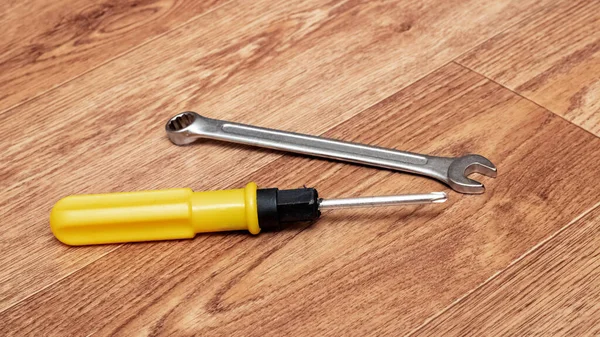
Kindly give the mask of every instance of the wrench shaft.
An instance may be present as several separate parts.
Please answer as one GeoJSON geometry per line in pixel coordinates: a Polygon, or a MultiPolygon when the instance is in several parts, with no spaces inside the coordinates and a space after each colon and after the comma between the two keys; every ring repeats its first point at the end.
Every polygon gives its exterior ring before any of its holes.
{"type": "Polygon", "coordinates": [[[431,177],[442,181],[445,177],[436,170],[435,164],[446,166],[450,164],[444,162],[446,158],[423,155],[379,147],[296,133],[207,118],[204,122],[206,128],[202,137],[206,138],[248,145],[302,154],[394,170],[402,171],[431,177]]]}

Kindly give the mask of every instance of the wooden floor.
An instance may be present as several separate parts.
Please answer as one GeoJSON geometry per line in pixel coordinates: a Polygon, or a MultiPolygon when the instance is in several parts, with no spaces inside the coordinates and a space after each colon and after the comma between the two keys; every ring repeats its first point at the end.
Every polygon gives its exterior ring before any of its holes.
{"type": "Polygon", "coordinates": [[[600,1],[501,0],[296,1],[86,0],[9,0],[0,2],[0,191],[0,336],[272,336],[423,335],[598,336],[600,329],[600,1]],[[54,203],[66,195],[183,187],[199,190],[241,187],[250,180],[264,187],[294,188],[303,185],[318,187],[321,195],[331,197],[448,191],[451,200],[439,205],[328,212],[317,223],[253,237],[246,233],[200,235],[192,240],[72,248],[59,243],[51,234],[47,218],[54,203]],[[173,114],[191,109],[207,116],[436,155],[484,154],[499,167],[499,178],[476,177],[487,185],[486,193],[478,196],[457,194],[435,181],[411,175],[209,141],[177,148],[165,137],[164,124],[173,114]]]}

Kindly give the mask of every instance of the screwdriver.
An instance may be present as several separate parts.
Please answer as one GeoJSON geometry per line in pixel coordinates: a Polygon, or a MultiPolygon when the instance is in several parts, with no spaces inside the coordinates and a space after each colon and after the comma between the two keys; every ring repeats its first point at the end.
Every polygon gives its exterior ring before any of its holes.
{"type": "Polygon", "coordinates": [[[330,209],[417,204],[440,203],[448,200],[445,192],[435,192],[424,194],[365,197],[327,200],[319,198],[317,190],[313,188],[283,189],[272,188],[258,189],[254,182],[250,182],[244,188],[238,189],[195,192],[188,188],[102,194],[77,195],[65,197],[57,202],[51,211],[50,226],[53,233],[58,240],[69,245],[86,245],[193,238],[197,233],[227,231],[246,230],[255,235],[262,231],[280,230],[285,224],[302,221],[312,221],[320,218],[321,210],[330,209]]]}

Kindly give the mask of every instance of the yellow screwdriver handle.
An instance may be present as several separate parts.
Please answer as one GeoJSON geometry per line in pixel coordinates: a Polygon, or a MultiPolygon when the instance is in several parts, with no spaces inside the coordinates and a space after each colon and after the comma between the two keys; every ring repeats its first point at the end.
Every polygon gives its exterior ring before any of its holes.
{"type": "Polygon", "coordinates": [[[161,240],[194,238],[195,233],[240,230],[249,230],[253,235],[260,232],[257,207],[257,185],[251,181],[242,189],[195,192],[188,188],[119,193],[68,196],[57,202],[53,208],[50,217],[51,230],[60,241],[69,245],[84,245],[161,240]]]}

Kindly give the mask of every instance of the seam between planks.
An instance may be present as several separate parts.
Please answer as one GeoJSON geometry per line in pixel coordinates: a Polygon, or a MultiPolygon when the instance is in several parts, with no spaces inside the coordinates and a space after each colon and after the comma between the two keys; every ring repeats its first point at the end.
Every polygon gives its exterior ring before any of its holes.
{"type": "Polygon", "coordinates": [[[521,261],[538,250],[545,245],[552,241],[556,237],[568,229],[574,224],[595,210],[600,208],[600,201],[577,216],[567,224],[552,234],[535,245],[523,254],[514,260],[504,268],[492,275],[480,284],[471,290],[468,291],[448,306],[427,319],[420,325],[404,336],[411,336],[418,332],[430,324],[436,319],[454,307],[463,302],[470,296],[501,275],[509,271],[521,261]]]}
{"type": "Polygon", "coordinates": [[[597,138],[600,138],[600,136],[569,120],[562,115],[555,112],[550,109],[523,95],[500,83],[489,77],[455,60],[454,59],[453,63],[462,67],[477,74],[498,85],[510,91],[521,98],[530,102],[538,107],[543,109],[562,119],[570,124],[587,133],[597,138]]]}
{"type": "Polygon", "coordinates": [[[12,110],[17,108],[42,96],[65,85],[66,84],[83,76],[105,65],[142,47],[170,33],[175,30],[179,29],[217,10],[233,1],[234,0],[228,0],[221,4],[198,15],[191,18],[184,22],[169,29],[164,32],[154,36],[145,41],[142,42],[94,66],[50,88],[39,93],[34,96],[17,103],[7,108],[0,112],[0,116],[12,110]]]}

